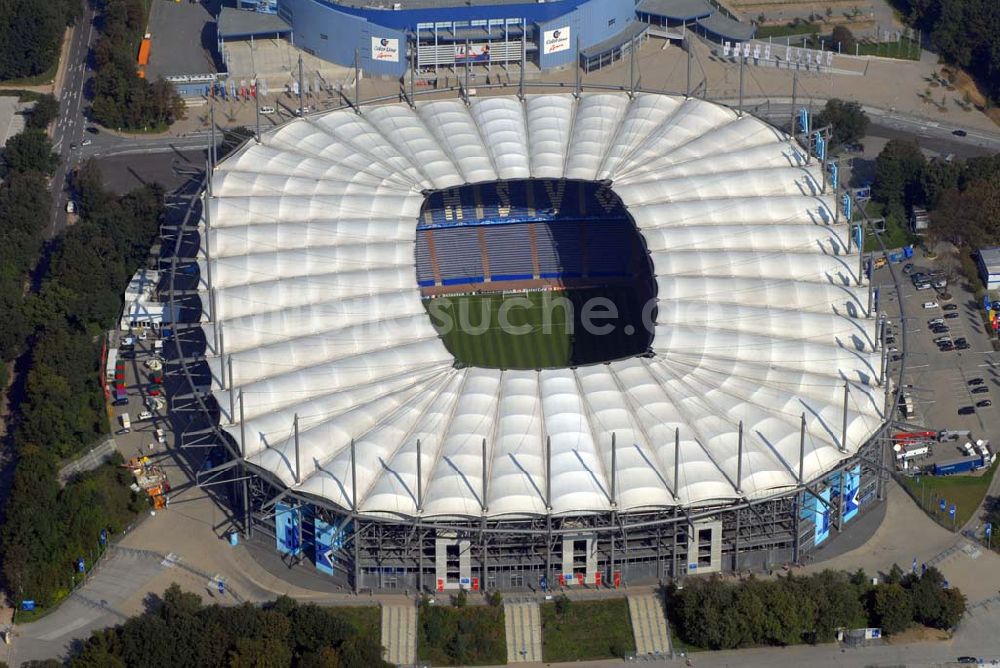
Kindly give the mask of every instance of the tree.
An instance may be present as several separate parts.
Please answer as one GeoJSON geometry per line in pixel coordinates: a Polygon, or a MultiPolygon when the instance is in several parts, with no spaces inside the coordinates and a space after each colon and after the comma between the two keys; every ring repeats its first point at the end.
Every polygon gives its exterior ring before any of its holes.
{"type": "Polygon", "coordinates": [[[855,52],[857,42],[855,37],[850,29],[843,25],[839,25],[833,28],[831,39],[832,43],[839,45],[839,48],[842,53],[851,54],[855,52]]]}
{"type": "Polygon", "coordinates": [[[52,151],[52,145],[44,130],[30,128],[8,139],[4,149],[3,156],[8,173],[23,173],[33,171],[49,175],[54,173],[59,161],[58,155],[52,151]]]}
{"type": "Polygon", "coordinates": [[[941,195],[938,207],[930,213],[931,227],[936,237],[973,248],[994,245],[1000,242],[1000,174],[988,180],[974,182],[963,191],[953,188],[946,191],[941,195]]]}
{"type": "Polygon", "coordinates": [[[866,134],[869,124],[869,119],[858,102],[848,102],[838,99],[832,99],[827,101],[822,111],[817,115],[816,122],[817,127],[822,127],[829,124],[833,127],[832,140],[833,146],[840,146],[845,144],[857,142],[866,134]]]}
{"type": "Polygon", "coordinates": [[[910,593],[898,583],[877,585],[872,592],[871,613],[874,624],[882,629],[883,634],[890,635],[904,631],[912,625],[913,619],[913,603],[910,593]]]}
{"type": "Polygon", "coordinates": [[[52,94],[45,94],[40,96],[28,115],[26,122],[26,127],[45,130],[58,116],[60,107],[59,102],[52,94]]]}

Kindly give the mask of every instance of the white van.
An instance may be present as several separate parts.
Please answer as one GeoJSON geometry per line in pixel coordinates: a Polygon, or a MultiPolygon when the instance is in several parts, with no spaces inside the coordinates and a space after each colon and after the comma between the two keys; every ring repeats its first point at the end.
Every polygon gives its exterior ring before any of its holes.
{"type": "Polygon", "coordinates": [[[66,213],[71,214],[75,214],[75,202],[69,199],[66,203],[65,209],[66,213]]]}
{"type": "Polygon", "coordinates": [[[131,422],[130,417],[128,413],[124,413],[120,416],[120,420],[122,427],[122,433],[130,433],[131,429],[131,422]]]}

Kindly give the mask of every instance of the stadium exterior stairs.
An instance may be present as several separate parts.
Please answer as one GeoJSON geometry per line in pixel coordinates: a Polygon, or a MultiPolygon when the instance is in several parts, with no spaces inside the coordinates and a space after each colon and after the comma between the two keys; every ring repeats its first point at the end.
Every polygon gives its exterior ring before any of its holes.
{"type": "Polygon", "coordinates": [[[385,660],[396,665],[411,665],[416,663],[417,609],[415,605],[383,605],[381,609],[381,643],[384,649],[385,660]]]}
{"type": "Polygon", "coordinates": [[[649,655],[670,656],[670,638],[662,604],[660,598],[655,595],[628,596],[629,609],[636,645],[636,652],[638,656],[649,655]]]}
{"type": "Polygon", "coordinates": [[[537,602],[504,602],[504,608],[506,637],[507,645],[507,663],[533,663],[542,661],[542,636],[540,614],[540,609],[537,602]]]}

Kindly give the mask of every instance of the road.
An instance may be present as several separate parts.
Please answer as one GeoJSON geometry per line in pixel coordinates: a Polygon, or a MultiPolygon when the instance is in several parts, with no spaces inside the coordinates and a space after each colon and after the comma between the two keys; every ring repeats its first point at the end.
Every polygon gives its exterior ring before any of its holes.
{"type": "Polygon", "coordinates": [[[94,27],[96,11],[89,6],[73,31],[69,48],[66,55],[67,59],[62,90],[57,92],[61,103],[60,115],[53,130],[53,145],[60,158],[60,163],[53,178],[54,194],[50,216],[51,223],[48,236],[53,238],[62,230],[66,223],[65,207],[68,196],[67,176],[77,164],[78,157],[71,148],[74,143],[78,145],[83,141],[86,125],[84,110],[85,87],[91,76],[89,65],[89,52],[96,35],[94,27]]]}
{"type": "MultiPolygon", "coordinates": [[[[944,154],[952,153],[961,158],[1000,153],[1000,132],[989,133],[978,130],[962,128],[966,136],[953,135],[953,131],[959,128],[936,121],[904,115],[894,111],[868,106],[862,106],[870,121],[869,135],[888,138],[916,139],[922,147],[944,154]]],[[[809,106],[809,100],[802,99],[792,106],[790,98],[752,99],[744,100],[744,110],[766,118],[775,124],[787,126],[793,111],[803,106],[809,106]]],[[[818,104],[813,104],[813,112],[818,113],[822,107],[818,104]]],[[[727,99],[725,103],[735,105],[737,100],[727,99]]]]}

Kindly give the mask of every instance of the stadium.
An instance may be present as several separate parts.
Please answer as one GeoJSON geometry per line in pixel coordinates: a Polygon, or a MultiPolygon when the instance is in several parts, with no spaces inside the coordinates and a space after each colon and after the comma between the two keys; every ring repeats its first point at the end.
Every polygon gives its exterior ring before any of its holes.
{"type": "Polygon", "coordinates": [[[187,399],[210,423],[183,435],[187,445],[215,445],[198,476],[203,484],[221,483],[244,530],[290,558],[310,562],[336,585],[355,589],[505,589],[637,584],[713,572],[768,568],[802,560],[883,497],[882,434],[890,401],[878,318],[855,236],[820,160],[783,131],[739,110],[693,98],[648,92],[603,91],[575,94],[500,95],[361,105],[294,119],[239,147],[211,169],[200,215],[183,233],[192,259],[173,261],[172,294],[190,324],[179,367],[191,383],[187,399]]]}

